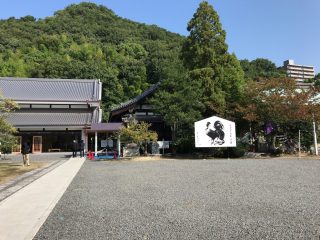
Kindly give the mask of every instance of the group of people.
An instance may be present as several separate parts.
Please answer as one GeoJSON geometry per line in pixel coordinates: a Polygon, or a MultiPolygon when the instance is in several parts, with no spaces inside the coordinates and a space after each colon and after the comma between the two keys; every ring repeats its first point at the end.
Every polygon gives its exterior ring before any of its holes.
{"type": "Polygon", "coordinates": [[[85,145],[83,140],[80,140],[80,142],[76,141],[78,140],[73,140],[72,148],[73,152],[72,157],[74,157],[72,158],[77,157],[77,153],[79,150],[80,157],[84,157],[84,153],[85,145]]]}
{"type": "MultiPolygon", "coordinates": [[[[22,145],[21,152],[23,159],[23,166],[30,166],[30,162],[29,153],[31,152],[30,145],[28,142],[24,142],[22,145]]],[[[80,140],[79,144],[76,139],[75,141],[74,139],[72,147],[73,151],[73,152],[72,156],[75,157],[77,156],[77,152],[79,151],[80,157],[84,157],[84,153],[85,145],[83,140],[80,140]]]]}

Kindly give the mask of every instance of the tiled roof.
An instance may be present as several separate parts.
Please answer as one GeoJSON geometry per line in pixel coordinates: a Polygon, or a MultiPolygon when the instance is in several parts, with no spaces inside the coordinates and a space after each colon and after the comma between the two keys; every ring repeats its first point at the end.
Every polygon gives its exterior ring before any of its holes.
{"type": "Polygon", "coordinates": [[[120,111],[118,110],[126,109],[131,106],[135,104],[144,99],[151,94],[157,89],[161,82],[159,82],[153,85],[148,89],[144,92],[138,96],[126,102],[122,103],[118,106],[117,106],[112,109],[111,110],[111,116],[114,113],[120,111]]]}
{"type": "Polygon", "coordinates": [[[14,78],[0,77],[0,90],[4,96],[4,97],[12,99],[16,101],[62,101],[72,101],[76,102],[81,101],[100,101],[100,80],[68,79],[56,79],[34,78],[14,78]]]}
{"type": "Polygon", "coordinates": [[[43,127],[48,126],[89,126],[93,123],[98,123],[98,109],[92,110],[88,109],[84,110],[78,109],[49,110],[51,109],[33,110],[29,110],[22,109],[9,114],[7,120],[16,127],[29,126],[39,126],[43,127]]]}
{"type": "Polygon", "coordinates": [[[123,127],[123,124],[121,123],[95,123],[91,125],[91,129],[88,131],[115,131],[120,130],[121,127],[123,127]]]}

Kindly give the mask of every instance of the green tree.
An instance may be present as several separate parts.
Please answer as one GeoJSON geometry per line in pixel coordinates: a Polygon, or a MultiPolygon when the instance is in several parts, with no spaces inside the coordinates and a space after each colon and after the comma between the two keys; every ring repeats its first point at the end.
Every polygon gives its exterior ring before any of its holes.
{"type": "Polygon", "coordinates": [[[154,106],[156,111],[161,114],[164,118],[165,123],[171,127],[173,146],[173,152],[176,152],[177,148],[185,152],[185,150],[190,151],[194,148],[194,122],[200,119],[203,111],[204,111],[204,105],[201,101],[200,97],[202,94],[202,88],[199,81],[195,81],[186,71],[180,62],[175,62],[168,66],[165,71],[167,74],[165,78],[161,83],[160,88],[149,102],[154,106]]]}
{"type": "Polygon", "coordinates": [[[118,46],[118,58],[116,59],[116,63],[119,70],[118,76],[119,80],[122,84],[124,91],[128,96],[128,98],[132,98],[136,96],[141,94],[148,86],[146,79],[147,79],[146,65],[145,62],[148,54],[144,48],[140,44],[134,43],[123,43],[118,46]]]}
{"type": "Polygon", "coordinates": [[[202,87],[206,89],[203,92],[202,99],[206,106],[205,116],[211,115],[215,113],[222,115],[226,115],[227,110],[231,107],[233,102],[237,101],[240,97],[244,83],[244,76],[240,65],[235,55],[227,53],[228,47],[226,43],[226,33],[222,28],[218,14],[208,2],[204,0],[200,5],[193,17],[188,24],[187,29],[190,33],[183,45],[181,54],[184,64],[196,81],[201,82],[202,87]]]}
{"type": "Polygon", "coordinates": [[[182,52],[182,56],[185,66],[190,70],[209,67],[215,65],[218,61],[218,65],[220,65],[219,61],[221,56],[227,54],[228,47],[226,43],[225,44],[226,32],[222,28],[217,12],[213,8],[206,0],[200,3],[199,7],[193,17],[188,24],[187,29],[190,33],[185,42],[183,46],[182,52]]]}
{"type": "Polygon", "coordinates": [[[128,123],[126,127],[121,128],[117,134],[123,140],[138,144],[139,146],[143,146],[144,149],[147,150],[147,143],[151,141],[156,142],[158,138],[158,136],[156,132],[149,130],[149,128],[151,124],[144,122],[140,122],[132,121],[128,123]]]}
{"type": "Polygon", "coordinates": [[[319,73],[315,75],[314,82],[315,86],[319,87],[320,85],[320,73],[319,73]]]}
{"type": "Polygon", "coordinates": [[[1,151],[5,152],[10,150],[16,142],[16,140],[13,134],[16,132],[15,128],[6,120],[10,112],[14,111],[17,107],[16,103],[11,100],[7,99],[5,99],[0,93],[0,143],[1,143],[0,147],[0,151],[1,151]]]}
{"type": "Polygon", "coordinates": [[[173,146],[179,151],[185,152],[194,150],[194,122],[204,117],[211,116],[214,112],[224,115],[229,111],[226,111],[240,96],[243,85],[243,73],[240,64],[234,55],[227,52],[227,46],[225,42],[225,32],[222,28],[217,14],[212,7],[206,2],[202,2],[188,25],[188,29],[190,33],[183,45],[181,51],[181,57],[182,61],[172,59],[168,64],[162,64],[161,66],[164,73],[160,88],[156,93],[150,102],[155,108],[164,118],[165,122],[171,127],[172,133],[173,146]]]}
{"type": "Polygon", "coordinates": [[[277,68],[275,64],[271,61],[267,59],[262,58],[258,58],[249,62],[246,58],[245,60],[240,60],[240,63],[243,70],[245,74],[245,78],[248,80],[257,80],[260,78],[266,78],[285,77],[286,75],[284,71],[283,73],[283,70],[277,68]]]}

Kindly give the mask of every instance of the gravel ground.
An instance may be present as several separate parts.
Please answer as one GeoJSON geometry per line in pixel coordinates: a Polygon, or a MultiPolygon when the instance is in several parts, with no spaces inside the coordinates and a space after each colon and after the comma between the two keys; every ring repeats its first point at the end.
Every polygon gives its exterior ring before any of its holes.
{"type": "Polygon", "coordinates": [[[320,160],[241,160],[167,160],[138,162],[122,161],[92,162],[87,160],[34,239],[171,239],[320,239],[320,160]]]}

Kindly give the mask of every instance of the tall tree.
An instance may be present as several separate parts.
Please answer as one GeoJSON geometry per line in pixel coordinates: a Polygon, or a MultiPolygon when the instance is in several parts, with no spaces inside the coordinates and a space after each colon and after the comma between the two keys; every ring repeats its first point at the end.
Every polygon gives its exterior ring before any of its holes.
{"type": "Polygon", "coordinates": [[[226,42],[226,33],[222,28],[218,14],[209,3],[205,1],[200,3],[199,7],[191,20],[189,21],[187,29],[190,34],[184,42],[181,55],[185,66],[190,70],[190,75],[193,76],[194,81],[199,81],[204,89],[202,99],[206,106],[206,111],[203,115],[210,115],[214,112],[224,116],[231,104],[239,99],[244,83],[244,75],[239,62],[234,54],[229,54],[226,42]]]}
{"type": "MultiPolygon", "coordinates": [[[[193,135],[194,131],[194,122],[200,119],[204,108],[200,98],[198,97],[202,95],[202,89],[200,85],[193,81],[191,77],[187,75],[187,74],[181,65],[181,70],[177,72],[177,68],[173,69],[171,73],[167,77],[161,84],[160,88],[150,102],[160,114],[164,117],[164,121],[171,127],[173,146],[173,152],[187,144],[189,152],[194,144],[194,139],[193,135]]],[[[176,68],[179,65],[175,65],[176,68]]]]}
{"type": "Polygon", "coordinates": [[[222,28],[217,12],[213,8],[207,1],[203,1],[205,2],[200,3],[199,7],[193,17],[188,24],[187,29],[190,33],[185,42],[183,46],[182,53],[183,60],[186,67],[191,70],[201,68],[212,67],[216,62],[220,60],[219,58],[227,53],[228,47],[225,42],[226,36],[226,32],[222,28]]]}
{"type": "Polygon", "coordinates": [[[15,143],[15,138],[13,134],[14,134],[16,130],[15,129],[6,119],[9,113],[16,109],[17,107],[16,103],[11,100],[7,99],[6,99],[0,94],[0,143],[1,143],[0,147],[0,151],[7,151],[12,148],[15,143]]]}
{"type": "Polygon", "coordinates": [[[162,65],[165,73],[160,88],[155,95],[151,102],[159,113],[164,116],[164,120],[171,127],[173,143],[177,150],[188,151],[192,150],[194,146],[194,122],[204,117],[217,113],[224,115],[228,107],[226,103],[234,101],[239,97],[243,83],[243,73],[239,63],[235,56],[227,52],[228,47],[225,41],[225,31],[223,30],[219,21],[219,17],[212,7],[206,2],[202,2],[188,25],[188,31],[190,31],[190,35],[185,41],[182,47],[181,56],[183,63],[174,59],[167,65],[162,65]]]}

